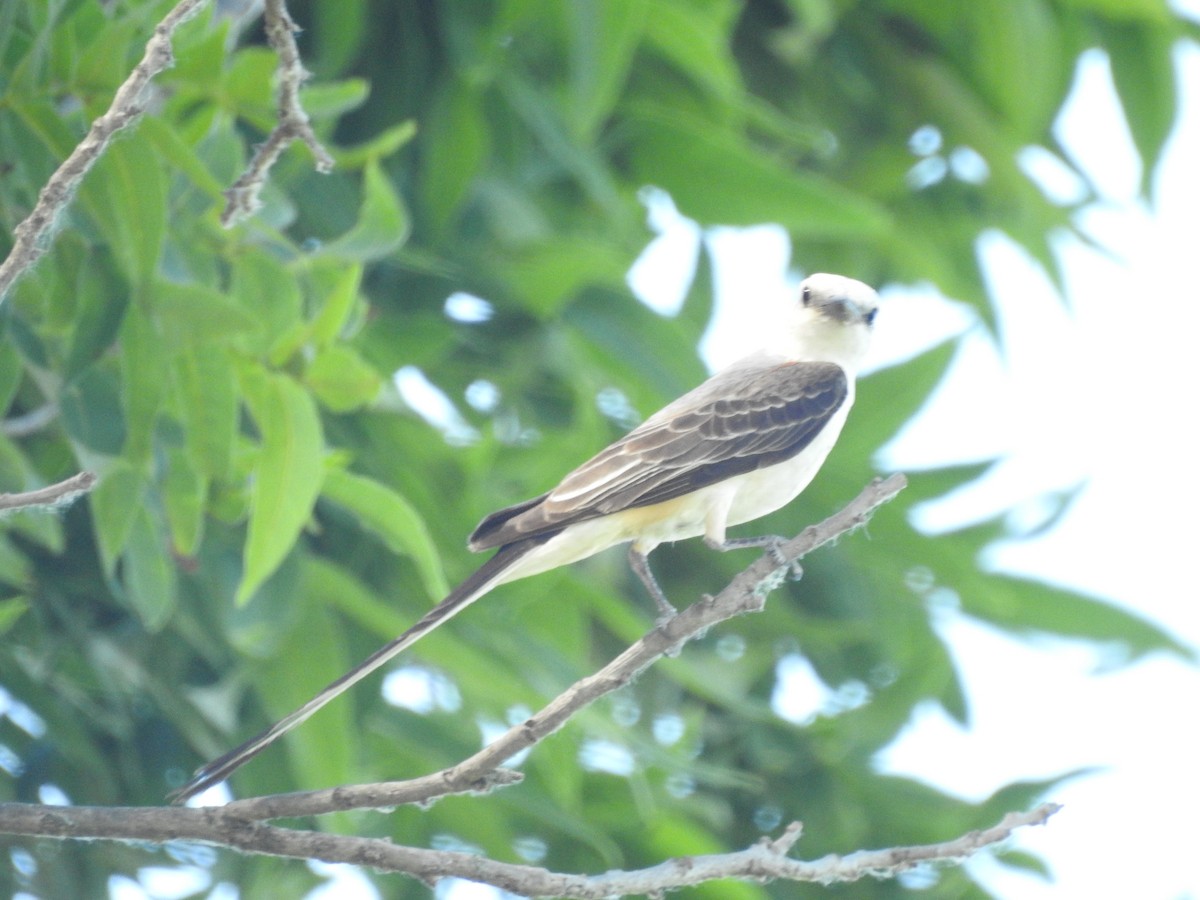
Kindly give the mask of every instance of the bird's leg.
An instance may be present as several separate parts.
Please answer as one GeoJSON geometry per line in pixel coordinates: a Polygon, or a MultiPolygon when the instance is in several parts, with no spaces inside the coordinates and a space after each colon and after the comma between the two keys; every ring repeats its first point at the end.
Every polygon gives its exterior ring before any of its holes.
{"type": "Polygon", "coordinates": [[[676,609],[669,601],[654,576],[649,566],[647,555],[638,550],[635,544],[631,544],[628,555],[629,563],[633,571],[644,584],[659,610],[659,624],[664,623],[676,615],[676,609]]]}
{"type": "Polygon", "coordinates": [[[758,548],[764,548],[766,553],[781,567],[788,567],[791,572],[792,579],[798,581],[803,576],[803,570],[798,560],[789,561],[781,547],[786,543],[786,539],[777,535],[764,535],[754,537],[730,538],[718,541],[705,537],[705,543],[711,548],[722,552],[753,547],[758,548]]]}

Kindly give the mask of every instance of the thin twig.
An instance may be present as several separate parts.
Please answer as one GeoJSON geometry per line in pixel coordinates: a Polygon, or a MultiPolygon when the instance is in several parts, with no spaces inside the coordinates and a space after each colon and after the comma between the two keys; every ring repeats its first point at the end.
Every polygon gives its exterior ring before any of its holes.
{"type": "MultiPolygon", "coordinates": [[[[788,567],[781,568],[771,555],[766,553],[736,577],[715,597],[705,597],[654,629],[597,672],[578,681],[528,719],[512,728],[468,759],[435,774],[410,781],[344,786],[330,789],[248,798],[231,802],[225,807],[244,820],[311,815],[362,808],[383,808],[430,801],[445,794],[473,790],[486,783],[505,761],[557,730],[583,707],[629,683],[636,675],[664,655],[721,622],[742,614],[763,609],[767,590],[780,583],[788,567]]],[[[864,524],[878,507],[895,497],[908,483],[901,473],[882,480],[876,479],[840,512],[809,528],[780,548],[789,563],[864,524]]]]}
{"type": "Polygon", "coordinates": [[[469,854],[399,846],[386,840],[293,830],[245,820],[229,814],[225,808],[139,807],[56,807],[34,804],[0,803],[0,833],[68,839],[132,840],[159,843],[181,840],[202,841],[257,854],[355,864],[381,871],[404,873],[430,883],[451,876],[484,883],[528,897],[556,897],[586,900],[657,893],[720,879],[781,880],[824,884],[851,882],[867,877],[892,877],[915,866],[939,861],[959,862],[983,848],[1007,840],[1017,828],[1042,824],[1061,807],[1048,802],[1027,813],[1010,813],[995,826],[940,843],[857,852],[846,856],[831,855],[809,862],[786,857],[787,840],[764,841],[737,852],[677,858],[643,870],[609,871],[599,875],[561,874],[536,867],[504,863],[469,854]]]}
{"type": "Polygon", "coordinates": [[[13,246],[8,256],[0,265],[0,303],[17,278],[30,268],[49,246],[51,231],[61,212],[70,201],[82,179],[104,152],[114,134],[132,123],[144,111],[146,91],[152,79],[171,66],[174,62],[170,41],[175,30],[199,11],[209,0],[181,0],[156,27],[142,59],[116,93],[108,110],[93,122],[86,136],[57,169],[42,189],[32,213],[15,228],[13,246]]]}
{"type": "Polygon", "coordinates": [[[257,211],[261,206],[260,193],[271,169],[284,150],[295,140],[302,140],[315,156],[317,172],[328,173],[334,167],[334,160],[317,139],[299,99],[300,88],[309,75],[303,67],[294,35],[299,29],[288,13],[284,0],[265,0],[264,19],[268,40],[278,57],[279,94],[276,124],[264,143],[258,146],[247,169],[225,193],[227,204],[221,216],[221,224],[228,228],[257,211]]]}
{"type": "Polygon", "coordinates": [[[60,482],[43,488],[21,493],[0,493],[0,511],[37,507],[59,507],[68,505],[80,496],[93,488],[96,482],[96,476],[88,471],[83,471],[60,482]]]}

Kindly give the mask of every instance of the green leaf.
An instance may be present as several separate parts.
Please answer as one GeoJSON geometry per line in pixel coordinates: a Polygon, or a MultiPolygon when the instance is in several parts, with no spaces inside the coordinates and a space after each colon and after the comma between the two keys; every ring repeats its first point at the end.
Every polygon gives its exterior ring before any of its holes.
{"type": "Polygon", "coordinates": [[[349,231],[322,247],[320,254],[357,261],[368,261],[386,256],[403,244],[408,237],[410,224],[407,212],[388,178],[377,161],[370,161],[364,169],[363,186],[363,200],[356,223],[349,231]]]}
{"type": "MultiPolygon", "coordinates": [[[[155,313],[161,325],[164,340],[172,351],[186,345],[209,347],[215,342],[230,344],[232,338],[266,330],[272,321],[271,311],[279,304],[274,299],[285,289],[290,279],[279,271],[283,267],[269,267],[266,272],[255,271],[261,280],[254,281],[257,306],[248,306],[243,294],[235,294],[236,299],[232,299],[219,291],[201,284],[160,281],[154,287],[155,313]],[[263,285],[263,280],[272,276],[269,289],[263,285]]],[[[235,289],[247,289],[243,282],[236,280],[245,277],[246,271],[256,265],[252,262],[240,260],[243,264],[235,268],[235,289]]],[[[260,261],[266,257],[253,254],[247,258],[260,261]]]]}
{"type": "Polygon", "coordinates": [[[1062,0],[1063,6],[1093,12],[1111,20],[1132,19],[1164,24],[1172,19],[1172,15],[1169,4],[1163,0],[1062,0]]]}
{"type": "Polygon", "coordinates": [[[468,194],[471,184],[478,177],[490,151],[490,137],[484,112],[484,95],[478,88],[461,79],[448,86],[446,92],[431,109],[422,144],[427,154],[427,167],[419,185],[423,199],[436,231],[440,231],[450,225],[468,194]]]}
{"type": "Polygon", "coordinates": [[[54,158],[65,158],[72,150],[76,144],[76,139],[64,118],[49,101],[34,100],[29,98],[13,97],[11,101],[12,109],[20,116],[23,123],[42,143],[54,158]]]}
{"type": "Polygon", "coordinates": [[[122,578],[127,600],[147,631],[154,632],[162,628],[170,618],[176,606],[176,585],[175,570],[162,537],[164,531],[144,506],[139,506],[134,516],[126,548],[122,558],[122,578]]]}
{"type": "MultiPolygon", "coordinates": [[[[394,603],[382,600],[365,585],[343,569],[323,557],[311,556],[305,559],[304,579],[310,593],[321,600],[324,605],[336,610],[365,629],[384,639],[390,639],[401,633],[413,624],[412,620],[399,613],[394,603]]],[[[437,595],[439,601],[445,593],[437,595]]]]}
{"type": "Polygon", "coordinates": [[[121,331],[121,348],[122,392],[128,432],[124,452],[131,461],[142,462],[148,459],[151,449],[153,432],[168,385],[168,350],[154,322],[135,304],[126,314],[121,331]]]}
{"type": "Polygon", "coordinates": [[[193,22],[176,32],[174,39],[175,58],[174,65],[161,76],[165,82],[178,86],[195,86],[207,92],[222,77],[228,53],[229,41],[228,34],[232,19],[205,10],[193,22]]]}
{"type": "Polygon", "coordinates": [[[104,16],[99,9],[83,5],[78,8],[70,23],[79,37],[79,45],[68,60],[72,70],[69,80],[79,89],[84,90],[118,85],[128,76],[127,49],[146,39],[137,22],[104,16]]]}
{"type": "Polygon", "coordinates": [[[0,601],[0,635],[5,634],[29,608],[29,600],[24,597],[12,597],[0,601]]]}
{"type": "Polygon", "coordinates": [[[1171,50],[1177,36],[1173,28],[1159,25],[1136,23],[1123,23],[1119,25],[1100,25],[1100,32],[1111,61],[1112,76],[1134,143],[1142,160],[1142,191],[1149,195],[1157,162],[1178,115],[1175,70],[1171,50]]]}
{"type": "Polygon", "coordinates": [[[203,531],[208,482],[192,468],[184,452],[175,450],[167,453],[167,469],[161,484],[162,497],[174,551],[181,556],[193,556],[198,550],[203,531]]]}
{"type": "Polygon", "coordinates": [[[275,104],[273,94],[274,77],[277,61],[275,54],[265,47],[249,47],[238,50],[225,72],[223,100],[231,112],[247,119],[265,132],[269,132],[274,123],[275,104]]]}
{"type": "Polygon", "coordinates": [[[11,492],[19,492],[39,483],[38,477],[31,464],[15,441],[0,432],[0,491],[11,492]]]}
{"type": "Polygon", "coordinates": [[[230,295],[240,309],[236,317],[249,319],[255,323],[256,328],[240,337],[237,343],[240,348],[255,355],[264,355],[280,341],[284,341],[302,322],[302,297],[295,275],[280,261],[262,249],[255,248],[239,254],[234,261],[230,295]]]}
{"type": "Polygon", "coordinates": [[[512,255],[501,265],[501,269],[516,292],[529,310],[540,317],[556,316],[564,303],[572,298],[584,287],[594,285],[620,289],[624,286],[626,273],[632,262],[629,254],[594,236],[562,236],[531,245],[512,255]]]}
{"type": "Polygon", "coordinates": [[[81,198],[100,231],[105,235],[114,254],[121,262],[126,275],[133,284],[148,284],[157,270],[166,228],[167,198],[166,180],[162,162],[147,139],[135,131],[113,142],[84,181],[81,190],[81,198]]]}
{"type": "Polygon", "coordinates": [[[362,79],[347,79],[342,81],[309,84],[301,90],[301,104],[308,115],[313,119],[332,118],[357,108],[365,102],[369,93],[369,83],[362,79]]]}
{"type": "Polygon", "coordinates": [[[371,17],[367,11],[367,0],[344,0],[335,7],[320,5],[313,6],[309,11],[315,21],[315,30],[321,37],[314,50],[317,68],[321,73],[338,72],[353,61],[370,29],[371,17]]]}
{"type": "Polygon", "coordinates": [[[141,473],[123,459],[108,469],[90,495],[89,500],[103,571],[111,578],[117,560],[125,550],[136,515],[143,505],[145,494],[145,482],[141,473]]]}
{"type": "Polygon", "coordinates": [[[712,96],[730,102],[743,91],[738,64],[731,51],[731,32],[738,13],[738,4],[727,2],[695,4],[680,0],[652,0],[646,4],[648,8],[645,27],[647,44],[712,96]]]}
{"type": "Polygon", "coordinates": [[[180,132],[158,117],[148,116],[139,126],[156,151],[171,169],[184,175],[214,201],[220,202],[225,185],[213,174],[198,154],[183,138],[180,132]]]}
{"type": "Polygon", "coordinates": [[[596,290],[587,292],[565,311],[565,320],[605,356],[604,365],[613,373],[627,373],[623,387],[635,407],[647,413],[662,404],[665,398],[677,397],[701,382],[704,376],[703,368],[693,354],[677,352],[678,348],[694,346],[695,336],[691,328],[679,319],[665,319],[649,310],[642,304],[611,292],[596,290]],[[653,390],[638,395],[633,390],[639,377],[653,390]],[[647,368],[646,360],[655,360],[657,365],[647,368]],[[663,348],[674,348],[666,353],[663,348]]]}
{"type": "Polygon", "coordinates": [[[414,560],[430,598],[440,600],[450,591],[438,552],[426,524],[414,507],[396,491],[374,480],[338,469],[330,469],[326,474],[322,496],[354,513],[363,525],[379,535],[391,550],[407,555],[414,560]]]}
{"type": "Polygon", "coordinates": [[[120,398],[118,379],[110,366],[101,363],[85,369],[63,387],[60,402],[64,426],[71,437],[90,449],[103,454],[114,456],[120,453],[126,437],[126,426],[120,398]]]}
{"type": "Polygon", "coordinates": [[[239,369],[239,378],[245,399],[261,435],[261,445],[254,468],[249,524],[244,553],[244,572],[235,597],[237,604],[244,604],[279,565],[292,548],[309,518],[322,485],[324,444],[321,425],[313,399],[290,378],[267,371],[253,364],[245,364],[239,369]]]}
{"type": "Polygon", "coordinates": [[[323,298],[318,312],[310,323],[310,338],[318,346],[326,346],[341,334],[357,304],[363,271],[362,264],[339,264],[330,272],[328,267],[318,265],[314,266],[313,277],[323,298]]]}
{"type": "Polygon", "coordinates": [[[635,52],[640,42],[651,5],[643,0],[607,0],[603,3],[565,4],[562,11],[568,20],[569,38],[568,53],[569,71],[567,115],[576,140],[594,140],[599,128],[610,116],[627,81],[635,52]]]}
{"type": "Polygon", "coordinates": [[[24,368],[21,358],[13,344],[7,340],[0,340],[0,412],[9,411],[14,396],[20,384],[24,374],[24,368]]]}
{"type": "Polygon", "coordinates": [[[1054,880],[1053,872],[1045,860],[1030,853],[1009,848],[1001,850],[997,855],[998,861],[1008,866],[1019,869],[1027,873],[1038,876],[1047,884],[1052,884],[1054,880]]]}
{"type": "Polygon", "coordinates": [[[352,348],[342,344],[334,344],[318,352],[306,368],[303,378],[319,401],[332,411],[342,413],[358,409],[374,400],[378,395],[384,381],[377,370],[364,360],[352,348]]]}
{"type": "Polygon", "coordinates": [[[1124,646],[1134,659],[1156,651],[1167,650],[1195,663],[1197,653],[1166,630],[1127,610],[1075,592],[1034,581],[995,573],[986,576],[986,586],[964,598],[964,609],[1014,632],[1027,634],[1042,632],[1124,646]]]}
{"type": "Polygon", "coordinates": [[[1013,123],[1016,133],[1036,140],[1051,122],[1065,87],[1055,77],[1061,69],[1057,55],[1062,44],[1056,29],[1054,14],[1042,0],[1010,0],[1005,3],[974,3],[962,8],[968,14],[965,21],[955,23],[960,35],[965,23],[968,33],[962,47],[963,66],[967,68],[967,74],[1005,120],[1013,123]],[[1014,79],[1013,72],[1021,72],[1023,77],[1014,79]]]}
{"type": "Polygon", "coordinates": [[[237,425],[237,388],[231,361],[228,354],[219,349],[200,345],[189,345],[179,349],[173,356],[173,367],[179,412],[185,427],[185,438],[192,464],[198,472],[214,480],[225,480],[230,478],[237,425]]]}
{"type": "MultiPolygon", "coordinates": [[[[7,323],[7,335],[13,347],[31,364],[40,368],[46,368],[51,364],[47,346],[38,333],[20,316],[12,316],[7,323]]],[[[36,272],[17,283],[13,293],[14,297],[10,304],[15,304],[20,296],[27,291],[31,291],[39,273],[36,272]]]]}
{"type": "Polygon", "coordinates": [[[651,184],[667,191],[682,213],[704,224],[751,225],[776,221],[795,235],[826,238],[869,237],[884,232],[891,222],[886,210],[867,197],[856,194],[822,176],[788,168],[751,146],[745,137],[722,129],[719,125],[684,116],[673,110],[642,107],[631,121],[635,139],[630,148],[633,174],[638,184],[651,184]]]}
{"type": "Polygon", "coordinates": [[[414,120],[407,120],[396,125],[387,128],[374,137],[352,147],[331,149],[332,154],[338,167],[348,169],[360,169],[370,161],[385,159],[410,142],[417,135],[417,126],[414,120]]]}
{"type": "Polygon", "coordinates": [[[14,545],[12,541],[5,535],[0,535],[0,581],[10,586],[23,587],[29,585],[33,574],[32,564],[28,556],[14,545]]]}
{"type": "Polygon", "coordinates": [[[129,299],[128,292],[113,284],[98,267],[83,262],[74,281],[73,299],[75,303],[71,318],[69,345],[63,369],[64,375],[69,378],[101,357],[112,345],[122,325],[129,299]]]}

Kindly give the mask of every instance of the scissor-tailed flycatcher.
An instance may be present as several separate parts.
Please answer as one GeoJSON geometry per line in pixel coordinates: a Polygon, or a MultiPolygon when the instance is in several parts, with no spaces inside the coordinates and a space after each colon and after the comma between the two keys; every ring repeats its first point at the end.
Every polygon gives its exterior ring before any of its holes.
{"type": "Polygon", "coordinates": [[[702,535],[714,549],[774,545],[777,537],[726,539],[726,528],[772,513],[792,500],[810,483],[840,433],[854,398],[855,376],[867,350],[878,297],[866,284],[840,276],[816,273],[801,284],[798,299],[773,326],[767,347],[724,369],[567,475],[551,492],[490,514],[468,538],[471,551],[498,548],[495,554],[412,627],[324,689],[316,697],[262,733],[198,770],[192,779],[172,796],[178,803],[220,781],[339,694],[498,585],[577,561],[617,544],[630,542],[630,563],[663,610],[671,609],[649,570],[645,556],[661,543],[702,535]]]}

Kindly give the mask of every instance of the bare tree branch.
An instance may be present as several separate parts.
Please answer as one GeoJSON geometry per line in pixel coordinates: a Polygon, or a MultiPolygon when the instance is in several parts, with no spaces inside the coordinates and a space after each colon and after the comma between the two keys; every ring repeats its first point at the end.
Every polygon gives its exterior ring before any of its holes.
{"type": "MultiPolygon", "coordinates": [[[[636,675],[660,658],[718,623],[763,608],[767,593],[784,579],[789,565],[782,566],[766,553],[736,577],[715,597],[704,597],[643,637],[599,671],[577,682],[528,719],[514,727],[467,760],[435,774],[409,781],[361,785],[236,800],[226,806],[246,820],[322,814],[360,808],[379,808],[432,800],[445,794],[488,789],[494,775],[507,760],[551,734],[585,706],[629,683],[636,675]]],[[[884,480],[876,479],[840,512],[808,528],[780,548],[788,563],[865,524],[876,509],[896,496],[907,485],[904,475],[896,473],[884,480]]]]}
{"type": "Polygon", "coordinates": [[[960,862],[977,851],[1008,839],[1017,828],[1043,823],[1061,807],[1047,803],[1027,813],[1011,813],[990,829],[970,832],[947,842],[827,856],[814,862],[793,860],[785,856],[801,829],[795,822],[776,840],[767,839],[738,852],[678,858],[644,870],[608,872],[594,876],[554,873],[542,868],[498,862],[470,854],[406,847],[383,840],[294,830],[241,819],[224,808],[55,807],[32,804],[0,803],[0,833],[68,839],[117,839],[161,843],[180,840],[203,841],[251,853],[363,865],[381,871],[404,873],[430,883],[451,876],[488,884],[529,897],[555,897],[597,900],[619,896],[652,894],[720,879],[781,880],[827,884],[893,876],[919,865],[935,862],[960,862]]]}
{"type": "Polygon", "coordinates": [[[32,213],[15,228],[13,248],[0,266],[0,303],[20,275],[29,269],[48,247],[50,233],[61,212],[70,201],[82,179],[104,152],[114,134],[134,122],[144,110],[147,88],[154,78],[172,65],[174,60],[170,40],[175,30],[203,7],[208,0],[181,0],[156,27],[142,59],[116,93],[108,110],[93,122],[86,136],[58,168],[42,189],[32,213]]]}
{"type": "Polygon", "coordinates": [[[248,168],[225,193],[227,204],[221,216],[221,223],[228,228],[257,211],[261,206],[259,195],[274,164],[285,149],[295,140],[302,140],[315,156],[317,172],[327,173],[333,169],[334,160],[317,139],[299,99],[299,89],[309,74],[303,67],[293,34],[299,30],[287,11],[284,0],[265,0],[264,13],[265,28],[269,42],[278,55],[279,95],[277,123],[264,143],[258,146],[248,168]]]}
{"type": "Polygon", "coordinates": [[[31,491],[18,493],[0,493],[0,511],[4,511],[34,507],[58,507],[68,505],[81,495],[91,490],[96,482],[96,476],[87,470],[79,473],[53,485],[31,491]]]}

